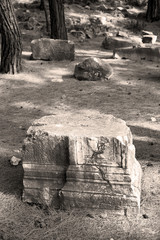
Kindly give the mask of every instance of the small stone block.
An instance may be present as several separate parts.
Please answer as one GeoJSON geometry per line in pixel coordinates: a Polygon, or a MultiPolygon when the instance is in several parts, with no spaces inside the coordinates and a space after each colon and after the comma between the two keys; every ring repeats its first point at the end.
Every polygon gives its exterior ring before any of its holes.
{"type": "Polygon", "coordinates": [[[143,35],[142,42],[144,43],[148,43],[155,44],[156,40],[157,40],[157,36],[155,35],[143,35]]]}

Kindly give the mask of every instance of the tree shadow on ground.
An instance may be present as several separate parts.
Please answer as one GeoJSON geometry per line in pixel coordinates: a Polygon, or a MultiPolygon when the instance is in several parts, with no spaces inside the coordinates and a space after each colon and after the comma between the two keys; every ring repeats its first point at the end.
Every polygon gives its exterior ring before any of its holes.
{"type": "Polygon", "coordinates": [[[160,163],[160,131],[147,128],[139,126],[135,126],[129,125],[134,136],[133,139],[134,144],[136,148],[136,158],[139,160],[155,161],[159,161],[160,163]]]}

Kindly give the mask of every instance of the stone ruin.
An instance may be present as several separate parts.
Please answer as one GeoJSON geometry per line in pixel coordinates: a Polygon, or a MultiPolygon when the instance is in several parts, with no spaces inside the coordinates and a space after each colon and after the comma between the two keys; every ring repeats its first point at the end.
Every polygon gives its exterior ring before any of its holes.
{"type": "Polygon", "coordinates": [[[74,75],[76,79],[80,80],[95,81],[104,81],[110,79],[113,74],[113,70],[111,66],[103,60],[102,60],[99,58],[94,57],[90,57],[75,65],[74,75]]]}
{"type": "Polygon", "coordinates": [[[142,171],[139,163],[135,158],[135,148],[133,144],[131,131],[124,121],[116,118],[111,115],[100,114],[99,112],[90,113],[86,111],[82,113],[65,113],[58,116],[54,115],[44,117],[34,122],[27,132],[27,136],[24,142],[24,152],[23,161],[24,177],[23,182],[24,186],[23,195],[23,201],[44,204],[54,208],[69,209],[74,208],[89,209],[101,211],[115,210],[125,212],[138,213],[140,206],[141,178],[142,171]]]}
{"type": "Polygon", "coordinates": [[[75,56],[75,49],[74,44],[72,41],[66,40],[54,39],[44,38],[40,38],[42,39],[38,39],[32,40],[31,44],[31,48],[32,52],[31,58],[35,60],[47,60],[51,61],[53,60],[57,61],[68,60],[73,61],[75,56]]]}

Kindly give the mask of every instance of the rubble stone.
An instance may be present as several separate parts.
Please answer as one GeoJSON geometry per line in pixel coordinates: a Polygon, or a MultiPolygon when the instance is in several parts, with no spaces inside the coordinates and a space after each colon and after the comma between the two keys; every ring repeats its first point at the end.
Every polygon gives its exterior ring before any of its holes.
{"type": "Polygon", "coordinates": [[[74,43],[70,41],[65,40],[42,38],[41,39],[37,39],[32,41],[31,44],[32,54],[32,58],[36,60],[54,60],[58,61],[63,60],[74,60],[74,53],[75,55],[74,47],[74,43]]]}
{"type": "Polygon", "coordinates": [[[102,60],[98,58],[95,58],[91,57],[84,60],[84,61],[76,65],[75,68],[74,74],[77,79],[80,80],[96,81],[105,80],[109,79],[112,75],[113,74],[113,70],[111,66],[107,63],[106,63],[102,60]]]}

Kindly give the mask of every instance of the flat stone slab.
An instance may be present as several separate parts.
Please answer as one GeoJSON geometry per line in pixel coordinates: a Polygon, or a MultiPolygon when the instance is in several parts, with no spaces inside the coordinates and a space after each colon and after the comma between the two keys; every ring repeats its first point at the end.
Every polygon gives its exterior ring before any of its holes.
{"type": "Polygon", "coordinates": [[[24,177],[23,184],[24,182],[23,200],[26,201],[44,203],[51,206],[69,209],[74,207],[107,210],[126,210],[133,209],[137,212],[140,206],[141,176],[142,171],[139,163],[135,158],[135,149],[133,144],[131,131],[124,121],[116,118],[111,115],[100,114],[99,112],[90,113],[88,110],[82,113],[65,113],[60,116],[49,116],[36,120],[27,132],[27,137],[24,143],[24,154],[23,161],[24,177]]]}
{"type": "Polygon", "coordinates": [[[74,47],[74,43],[70,41],[66,40],[54,39],[45,38],[41,38],[41,39],[32,40],[31,45],[32,54],[32,58],[36,60],[56,60],[54,61],[68,60],[73,61],[74,59],[75,51],[74,47]]]}
{"type": "Polygon", "coordinates": [[[160,47],[144,47],[140,48],[131,48],[115,49],[113,52],[113,58],[119,58],[117,57],[124,58],[132,60],[141,61],[139,60],[144,60],[156,62],[160,62],[160,47]]]}
{"type": "Polygon", "coordinates": [[[130,47],[134,46],[135,44],[131,39],[123,37],[117,36],[118,37],[106,36],[102,43],[102,47],[105,49],[112,50],[119,48],[123,48],[130,47]]]}
{"type": "Polygon", "coordinates": [[[107,63],[106,63],[102,60],[98,58],[91,57],[86,59],[83,62],[76,64],[74,72],[74,76],[79,80],[97,81],[103,81],[107,80],[112,76],[113,72],[113,70],[111,66],[107,63]]]}

